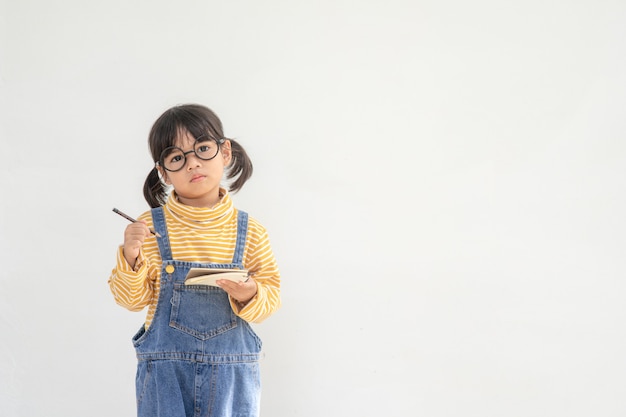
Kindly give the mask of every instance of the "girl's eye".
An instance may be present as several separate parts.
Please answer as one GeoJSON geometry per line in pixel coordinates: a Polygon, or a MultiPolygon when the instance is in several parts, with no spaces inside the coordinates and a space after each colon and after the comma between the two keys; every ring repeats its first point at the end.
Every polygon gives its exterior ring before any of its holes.
{"type": "Polygon", "coordinates": [[[210,145],[202,145],[198,147],[198,151],[202,153],[204,153],[210,151],[211,148],[210,145]]]}
{"type": "Polygon", "coordinates": [[[217,151],[217,147],[214,141],[210,140],[206,140],[196,144],[195,152],[202,158],[205,159],[210,159],[216,155],[217,151]]]}
{"type": "Polygon", "coordinates": [[[171,156],[169,159],[171,163],[173,163],[180,162],[183,158],[184,157],[180,154],[178,154],[171,156]]]}

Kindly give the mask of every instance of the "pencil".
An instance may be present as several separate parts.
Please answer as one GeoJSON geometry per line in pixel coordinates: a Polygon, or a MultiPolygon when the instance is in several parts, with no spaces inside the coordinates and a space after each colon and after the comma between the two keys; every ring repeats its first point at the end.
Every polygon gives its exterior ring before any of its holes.
{"type": "MultiPolygon", "coordinates": [[[[131,222],[132,222],[134,223],[138,221],[134,219],[126,214],[115,208],[113,208],[113,212],[114,212],[125,218],[131,222]]],[[[161,238],[161,235],[153,230],[154,229],[149,229],[150,232],[158,238],[161,238]]]]}

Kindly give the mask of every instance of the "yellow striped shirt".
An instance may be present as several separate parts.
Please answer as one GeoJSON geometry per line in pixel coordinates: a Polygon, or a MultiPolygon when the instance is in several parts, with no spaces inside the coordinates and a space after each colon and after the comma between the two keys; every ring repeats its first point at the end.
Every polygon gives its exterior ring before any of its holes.
{"type": "MultiPolygon", "coordinates": [[[[231,263],[235,249],[237,230],[237,211],[226,189],[220,189],[223,196],[218,204],[211,208],[200,208],[187,206],[179,202],[173,192],[169,197],[164,210],[173,259],[183,261],[209,263],[231,263]]],[[[145,328],[149,327],[154,316],[159,296],[161,266],[162,262],[156,238],[152,235],[145,240],[134,269],[128,264],[123,255],[123,246],[118,247],[117,263],[109,279],[109,286],[118,304],[132,311],[139,311],[148,306],[145,328]]],[[[257,284],[257,294],[241,311],[232,297],[230,306],[236,314],[244,320],[257,323],[263,321],[280,307],[280,276],[277,264],[270,245],[266,229],[250,216],[243,260],[244,267],[250,271],[257,284]]],[[[150,228],[154,228],[150,211],[140,215],[139,220],[145,220],[150,228]]]]}

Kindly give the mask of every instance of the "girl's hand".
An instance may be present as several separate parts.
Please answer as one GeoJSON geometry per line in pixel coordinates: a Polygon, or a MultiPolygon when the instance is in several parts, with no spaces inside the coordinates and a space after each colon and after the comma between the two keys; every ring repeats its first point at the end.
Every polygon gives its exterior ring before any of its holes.
{"type": "Polygon", "coordinates": [[[146,237],[150,236],[150,231],[145,221],[137,221],[137,222],[129,224],[125,230],[124,235],[123,253],[126,260],[131,267],[134,268],[138,255],[146,237]]]}
{"type": "Polygon", "coordinates": [[[217,285],[223,289],[233,298],[239,303],[241,308],[246,305],[257,293],[257,284],[255,280],[250,276],[247,281],[243,282],[235,282],[228,280],[216,280],[217,285]]]}

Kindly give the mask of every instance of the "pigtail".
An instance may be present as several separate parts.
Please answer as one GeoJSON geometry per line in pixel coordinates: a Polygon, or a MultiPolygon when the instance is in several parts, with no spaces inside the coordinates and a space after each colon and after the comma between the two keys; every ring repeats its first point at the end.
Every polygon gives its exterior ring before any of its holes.
{"type": "Polygon", "coordinates": [[[236,178],[229,186],[229,191],[236,192],[240,190],[248,179],[252,176],[253,170],[253,165],[244,148],[239,143],[232,139],[229,139],[231,143],[231,149],[232,159],[226,176],[229,181],[236,178]]]}
{"type": "Polygon", "coordinates": [[[150,207],[154,208],[159,207],[165,204],[167,199],[167,191],[165,186],[162,182],[158,174],[157,168],[156,167],[151,170],[146,179],[144,184],[143,191],[144,197],[150,206],[150,207]]]}

